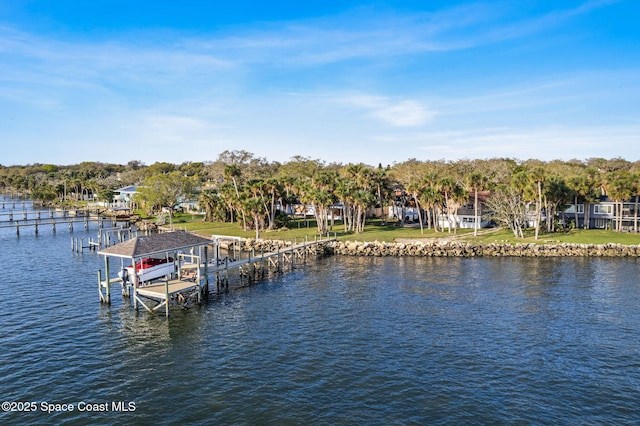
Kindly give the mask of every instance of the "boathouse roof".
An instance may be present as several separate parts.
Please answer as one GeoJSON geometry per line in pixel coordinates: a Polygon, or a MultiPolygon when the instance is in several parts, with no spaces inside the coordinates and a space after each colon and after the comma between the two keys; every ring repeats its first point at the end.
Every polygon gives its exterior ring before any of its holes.
{"type": "Polygon", "coordinates": [[[99,251],[98,253],[106,256],[110,256],[126,258],[137,258],[150,256],[156,254],[188,249],[190,248],[210,244],[211,240],[183,231],[174,231],[176,232],[162,233],[136,237],[126,241],[99,251]]]}

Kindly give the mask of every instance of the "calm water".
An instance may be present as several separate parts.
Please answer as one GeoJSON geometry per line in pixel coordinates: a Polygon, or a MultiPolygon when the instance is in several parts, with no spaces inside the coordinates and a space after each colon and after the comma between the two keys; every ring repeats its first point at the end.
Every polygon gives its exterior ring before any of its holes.
{"type": "MultiPolygon", "coordinates": [[[[0,413],[0,424],[57,423],[148,424],[152,423],[253,424],[638,424],[640,420],[640,314],[639,261],[619,259],[457,259],[327,258],[246,288],[236,289],[197,308],[173,312],[170,320],[136,311],[117,294],[111,307],[99,305],[96,272],[103,260],[94,254],[71,253],[69,231],[59,229],[56,235],[44,226],[37,237],[30,231],[0,230],[0,398],[4,401],[36,402],[36,413],[0,413]],[[41,412],[45,404],[74,404],[75,411],[41,412]],[[78,411],[85,403],[100,404],[93,408],[106,412],[78,411]],[[114,411],[120,403],[130,411],[114,411]]],[[[95,237],[96,231],[76,228],[73,237],[95,237]]]]}

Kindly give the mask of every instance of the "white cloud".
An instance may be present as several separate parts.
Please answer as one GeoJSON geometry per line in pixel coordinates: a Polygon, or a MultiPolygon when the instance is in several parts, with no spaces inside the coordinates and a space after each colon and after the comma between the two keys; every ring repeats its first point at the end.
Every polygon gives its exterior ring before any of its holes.
{"type": "Polygon", "coordinates": [[[195,38],[185,37],[182,41],[184,47],[190,51],[205,53],[231,60],[235,63],[256,64],[268,64],[272,66],[287,66],[314,67],[351,60],[372,60],[392,58],[403,55],[461,50],[529,35],[553,25],[560,25],[562,21],[571,17],[572,13],[551,12],[541,17],[514,22],[507,7],[490,3],[475,3],[452,7],[438,11],[403,14],[377,11],[365,8],[357,8],[347,12],[320,18],[273,22],[263,25],[256,24],[245,28],[231,28],[228,33],[222,32],[195,38]]]}
{"type": "Polygon", "coordinates": [[[66,40],[41,37],[6,27],[0,26],[0,52],[7,58],[11,58],[13,65],[9,65],[8,61],[0,68],[3,72],[0,81],[7,80],[13,82],[57,86],[75,86],[83,82],[88,82],[93,85],[118,86],[125,86],[131,83],[147,85],[158,83],[174,82],[179,79],[210,77],[214,73],[228,72],[234,65],[231,61],[214,56],[210,52],[190,51],[181,46],[158,43],[150,45],[120,37],[116,39],[87,41],[83,40],[66,40]]]}
{"type": "Polygon", "coordinates": [[[403,127],[408,127],[419,126],[424,124],[431,120],[433,114],[419,103],[411,100],[406,100],[394,104],[390,104],[386,106],[373,111],[374,116],[378,117],[385,122],[394,126],[403,127]]]}
{"type": "Polygon", "coordinates": [[[368,112],[368,115],[388,125],[396,127],[414,127],[421,126],[431,121],[434,115],[426,106],[419,102],[414,100],[396,100],[386,97],[360,94],[348,95],[337,99],[338,103],[357,107],[363,109],[368,112]]]}

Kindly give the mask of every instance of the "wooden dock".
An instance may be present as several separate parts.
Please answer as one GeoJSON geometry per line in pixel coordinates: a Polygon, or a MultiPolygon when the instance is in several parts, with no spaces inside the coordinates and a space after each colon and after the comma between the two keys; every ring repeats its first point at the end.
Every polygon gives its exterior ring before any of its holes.
{"type": "Polygon", "coordinates": [[[201,301],[202,295],[208,287],[207,273],[209,240],[186,232],[179,231],[166,233],[139,236],[99,251],[98,254],[104,255],[105,265],[105,273],[103,278],[102,271],[98,271],[98,288],[101,302],[111,304],[111,285],[120,282],[123,296],[133,296],[134,308],[140,305],[150,312],[154,312],[165,306],[165,314],[169,316],[169,306],[172,301],[178,304],[186,302],[186,298],[194,294],[197,302],[201,301]],[[168,273],[163,267],[162,280],[144,281],[145,274],[136,270],[138,262],[151,257],[158,259],[165,259],[163,265],[172,265],[173,273],[168,273]],[[119,271],[127,271],[130,267],[132,271],[126,282],[120,277],[113,279],[110,273],[110,261],[113,257],[122,259],[119,271]],[[187,260],[198,265],[202,264],[204,268],[196,267],[195,276],[185,273],[184,280],[182,263],[186,264],[187,260]],[[173,262],[177,258],[177,265],[173,262]],[[126,266],[125,261],[129,262],[126,266]],[[193,294],[184,294],[188,292],[193,294]]]}
{"type": "Polygon", "coordinates": [[[255,250],[248,253],[246,258],[231,261],[227,258],[217,260],[214,266],[209,267],[209,274],[212,275],[210,282],[216,281],[217,292],[223,287],[228,288],[230,273],[236,269],[239,273],[239,278],[241,281],[246,278],[250,282],[264,277],[265,273],[272,271],[277,273],[282,272],[287,268],[292,269],[298,264],[306,262],[310,256],[316,256],[324,253],[323,246],[332,241],[336,238],[327,237],[311,241],[305,240],[304,242],[291,244],[282,248],[278,248],[276,251],[255,253],[255,250]]]}
{"type": "Polygon", "coordinates": [[[191,297],[191,293],[197,295],[197,301],[200,302],[199,284],[192,281],[183,281],[179,279],[174,279],[163,282],[146,285],[142,287],[137,288],[135,296],[138,303],[142,305],[148,312],[153,312],[165,307],[165,315],[169,316],[169,306],[173,300],[178,305],[185,306],[189,297],[191,297]],[[155,306],[148,305],[149,301],[156,301],[155,306]]]}
{"type": "Polygon", "coordinates": [[[64,219],[72,217],[84,217],[88,216],[96,218],[101,216],[99,213],[85,209],[35,209],[37,210],[23,208],[19,210],[10,209],[6,211],[4,210],[0,210],[0,222],[11,222],[14,220],[21,220],[23,221],[47,218],[50,219],[64,219]]]}
{"type": "Polygon", "coordinates": [[[52,231],[56,232],[58,226],[67,226],[69,231],[72,232],[75,224],[82,224],[87,230],[91,221],[96,221],[103,227],[105,221],[110,220],[99,214],[83,210],[73,210],[50,209],[48,210],[18,210],[0,211],[0,229],[5,228],[14,228],[16,231],[16,235],[20,235],[21,228],[33,228],[36,235],[37,235],[41,226],[51,226],[52,231]]]}
{"type": "Polygon", "coordinates": [[[100,299],[102,303],[111,303],[111,285],[121,284],[123,296],[129,297],[133,295],[134,308],[141,306],[151,313],[163,309],[168,317],[170,304],[184,307],[192,303],[200,303],[209,292],[209,282],[216,282],[216,292],[228,289],[231,274],[236,271],[241,283],[244,278],[250,282],[263,277],[267,271],[282,272],[288,267],[293,268],[298,263],[304,263],[309,257],[324,253],[323,246],[336,238],[325,238],[291,244],[271,252],[262,252],[256,255],[255,251],[248,253],[246,258],[241,259],[219,258],[220,238],[204,239],[195,236],[185,237],[182,231],[170,233],[183,239],[178,242],[171,241],[170,236],[158,237],[165,234],[145,237],[157,239],[165,238],[166,242],[159,243],[152,249],[136,251],[128,246],[138,246],[131,240],[98,252],[105,255],[105,276],[98,270],[98,283],[100,299]],[[160,254],[175,259],[175,273],[150,282],[142,282],[125,283],[119,278],[109,278],[109,255],[131,260],[132,266],[137,259],[160,254]],[[214,255],[209,261],[209,250],[212,246],[214,255]],[[194,249],[199,250],[198,254],[194,254],[194,249]]]}

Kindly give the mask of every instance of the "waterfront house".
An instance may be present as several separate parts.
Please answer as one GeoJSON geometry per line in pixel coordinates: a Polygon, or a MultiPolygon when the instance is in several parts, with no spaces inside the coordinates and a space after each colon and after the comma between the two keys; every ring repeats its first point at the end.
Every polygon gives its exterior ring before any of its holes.
{"type": "Polygon", "coordinates": [[[638,206],[640,199],[637,195],[622,202],[622,208],[620,208],[620,204],[605,195],[599,197],[595,202],[572,204],[564,211],[564,218],[566,222],[574,222],[576,227],[592,229],[616,229],[616,224],[621,214],[622,224],[622,231],[637,231],[640,220],[638,206]]]}
{"type": "Polygon", "coordinates": [[[130,204],[134,196],[137,192],[138,186],[127,186],[114,191],[113,199],[113,203],[114,207],[127,208],[131,208],[130,204]]]}
{"type": "MultiPolygon", "coordinates": [[[[441,228],[449,228],[449,226],[466,229],[474,229],[475,221],[474,195],[472,193],[466,203],[459,206],[455,211],[448,215],[445,207],[441,205],[438,217],[438,226],[441,228]]],[[[392,205],[388,206],[387,217],[392,218],[404,218],[405,223],[417,223],[419,220],[419,209],[416,207],[413,199],[403,191],[396,191],[395,201],[392,205]]],[[[489,195],[489,191],[478,191],[478,215],[480,222],[480,228],[485,228],[489,226],[491,220],[487,217],[490,212],[486,205],[486,201],[489,195]]],[[[423,221],[427,220],[423,212],[423,221]]]]}
{"type": "MultiPolygon", "coordinates": [[[[471,194],[466,203],[459,206],[454,213],[448,215],[446,211],[442,211],[438,218],[438,225],[442,228],[448,228],[453,225],[454,226],[461,229],[474,229],[476,220],[474,202],[474,194],[471,194]]],[[[486,205],[487,198],[489,197],[489,191],[478,191],[478,210],[479,228],[484,228],[488,227],[491,221],[488,217],[489,210],[486,205]]]]}

